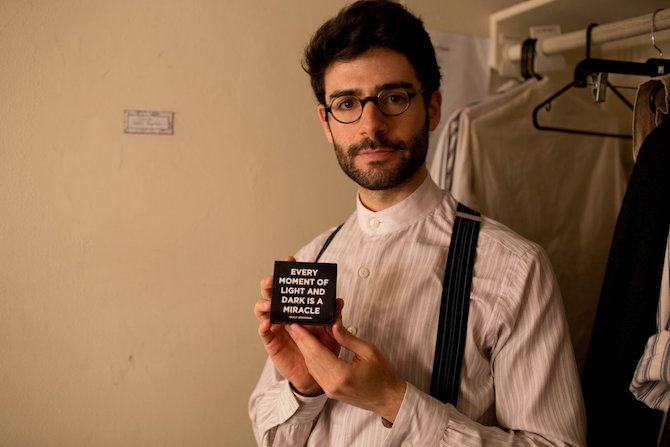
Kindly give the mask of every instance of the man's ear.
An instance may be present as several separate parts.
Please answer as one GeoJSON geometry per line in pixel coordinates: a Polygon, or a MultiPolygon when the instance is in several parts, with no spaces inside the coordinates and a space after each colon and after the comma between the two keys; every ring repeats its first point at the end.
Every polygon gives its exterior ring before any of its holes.
{"type": "Polygon", "coordinates": [[[317,112],[323,128],[325,136],[332,145],[333,141],[332,135],[327,117],[327,113],[323,104],[319,104],[317,108],[317,112]]]}
{"type": "Polygon", "coordinates": [[[435,130],[438,125],[440,121],[441,115],[441,107],[442,99],[440,91],[436,89],[436,91],[432,93],[428,109],[429,119],[429,130],[431,131],[435,130]]]}

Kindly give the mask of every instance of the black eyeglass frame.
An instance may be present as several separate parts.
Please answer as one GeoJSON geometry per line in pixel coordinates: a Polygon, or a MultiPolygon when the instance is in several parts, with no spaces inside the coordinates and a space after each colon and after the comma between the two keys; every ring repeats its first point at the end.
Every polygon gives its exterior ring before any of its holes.
{"type": "Polygon", "coordinates": [[[368,102],[372,102],[379,111],[381,113],[385,116],[398,116],[406,112],[409,108],[413,99],[424,92],[424,89],[414,92],[407,91],[407,89],[399,88],[407,93],[408,99],[407,106],[400,113],[391,114],[384,112],[379,106],[378,102],[383,93],[387,92],[390,90],[400,90],[394,87],[393,89],[388,89],[380,90],[378,94],[374,96],[368,96],[363,98],[359,98],[354,95],[350,96],[357,98],[361,105],[360,114],[354,121],[342,121],[335,116],[332,112],[332,104],[339,98],[335,98],[331,101],[331,105],[325,107],[325,118],[328,123],[328,113],[338,122],[344,124],[353,124],[361,118],[365,106],[368,102]]]}

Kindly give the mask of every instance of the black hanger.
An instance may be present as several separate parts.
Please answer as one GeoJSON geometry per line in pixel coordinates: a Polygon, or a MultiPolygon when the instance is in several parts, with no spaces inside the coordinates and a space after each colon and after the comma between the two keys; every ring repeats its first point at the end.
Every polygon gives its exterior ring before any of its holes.
{"type": "MultiPolygon", "coordinates": [[[[572,87],[582,88],[587,86],[588,77],[600,74],[617,73],[652,77],[670,73],[670,60],[652,58],[643,63],[593,58],[590,57],[591,31],[597,24],[590,24],[587,29],[586,44],[586,59],[579,62],[575,68],[573,81],[564,87],[537,106],[533,111],[533,123],[536,129],[578,134],[631,139],[632,135],[614,134],[602,132],[544,126],[538,122],[538,112],[552,101],[572,87]]],[[[618,98],[632,110],[633,106],[608,80],[604,84],[616,94],[618,98]]]]}
{"type": "Polygon", "coordinates": [[[624,74],[654,77],[666,74],[670,74],[670,60],[656,58],[652,58],[642,63],[603,59],[592,58],[588,58],[579,62],[575,68],[574,77],[575,86],[584,88],[587,84],[587,78],[589,74],[602,72],[624,74]]]}
{"type": "Polygon", "coordinates": [[[522,77],[526,80],[534,77],[539,80],[543,78],[536,72],[534,67],[535,63],[536,50],[535,45],[538,39],[529,38],[524,40],[521,47],[520,69],[522,77]]]}

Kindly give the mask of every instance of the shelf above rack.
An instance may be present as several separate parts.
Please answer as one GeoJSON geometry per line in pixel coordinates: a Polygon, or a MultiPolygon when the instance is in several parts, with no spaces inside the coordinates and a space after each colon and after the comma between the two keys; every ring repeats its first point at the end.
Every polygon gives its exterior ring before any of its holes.
{"type": "MultiPolygon", "coordinates": [[[[667,6],[667,0],[637,0],[633,2],[620,2],[613,8],[610,0],[528,0],[489,15],[489,24],[491,44],[490,59],[490,66],[503,76],[508,74],[510,62],[518,61],[521,42],[528,37],[530,28],[556,25],[560,27],[561,36],[547,37],[539,41],[536,48],[546,56],[559,53],[568,49],[583,47],[585,42],[585,30],[590,23],[597,23],[603,26],[593,28],[592,40],[594,44],[605,42],[611,39],[612,29],[616,28],[615,33],[625,28],[629,34],[623,38],[650,32],[651,16],[654,11],[667,6]],[[636,31],[630,35],[631,26],[636,27],[636,31]],[[635,23],[628,21],[636,18],[635,23]]],[[[655,20],[657,30],[670,28],[670,10],[667,9],[658,13],[655,20]]]]}

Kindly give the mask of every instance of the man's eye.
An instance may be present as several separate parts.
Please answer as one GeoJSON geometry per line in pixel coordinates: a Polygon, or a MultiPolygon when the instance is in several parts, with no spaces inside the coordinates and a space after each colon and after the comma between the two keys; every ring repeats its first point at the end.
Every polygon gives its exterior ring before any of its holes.
{"type": "Polygon", "coordinates": [[[401,94],[396,94],[390,93],[392,94],[385,95],[382,99],[382,101],[390,105],[394,105],[403,104],[407,102],[407,99],[405,95],[401,94]]]}
{"type": "Polygon", "coordinates": [[[356,105],[356,100],[353,98],[343,98],[335,102],[334,107],[338,110],[349,110],[353,109],[356,105]]]}

